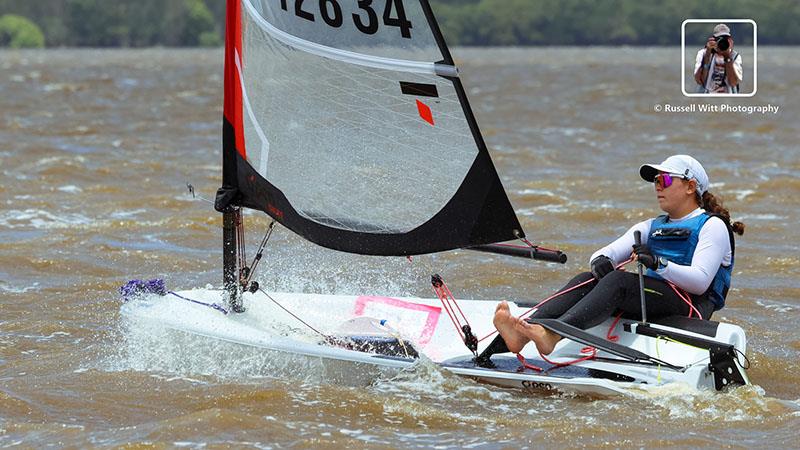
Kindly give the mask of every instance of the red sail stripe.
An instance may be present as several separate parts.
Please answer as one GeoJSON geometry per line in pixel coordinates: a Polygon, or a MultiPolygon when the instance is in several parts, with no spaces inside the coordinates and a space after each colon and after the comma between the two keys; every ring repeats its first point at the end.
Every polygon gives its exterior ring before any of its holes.
{"type": "Polygon", "coordinates": [[[244,139],[243,118],[243,102],[242,85],[237,70],[236,55],[242,58],[241,0],[227,0],[224,79],[224,116],[233,127],[235,136],[235,146],[240,155],[246,159],[246,152],[244,139]]]}

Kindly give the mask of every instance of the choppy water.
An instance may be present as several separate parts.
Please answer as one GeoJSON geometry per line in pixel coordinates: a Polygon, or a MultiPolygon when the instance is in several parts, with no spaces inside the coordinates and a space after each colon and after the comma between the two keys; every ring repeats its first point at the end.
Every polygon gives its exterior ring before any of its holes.
{"type": "MultiPolygon", "coordinates": [[[[531,240],[566,250],[571,260],[565,267],[462,251],[418,258],[442,273],[457,297],[523,299],[540,298],[585,266],[587,257],[634,222],[657,213],[651,187],[637,179],[637,166],[685,151],[705,162],[715,191],[748,230],[738,241],[736,273],[728,307],[714,317],[741,325],[748,333],[753,386],[723,394],[687,392],[677,387],[628,399],[595,399],[538,395],[496,388],[449,376],[427,365],[398,377],[369,383],[356,379],[333,382],[318,362],[130,329],[120,318],[116,288],[130,278],[164,277],[173,289],[220,284],[220,217],[208,204],[187,198],[184,183],[191,182],[208,198],[220,184],[221,52],[188,50],[0,52],[0,442],[0,446],[108,447],[128,443],[199,447],[207,443],[248,447],[446,447],[495,448],[587,446],[594,447],[796,446],[796,430],[800,425],[800,388],[793,377],[800,371],[800,243],[800,191],[797,108],[800,73],[796,48],[759,48],[758,96],[739,100],[690,100],[680,96],[679,49],[456,49],[467,87],[506,189],[531,240]],[[657,113],[654,108],[666,104],[779,105],[777,115],[657,113]]],[[[425,271],[402,260],[343,255],[321,249],[279,230],[271,243],[260,278],[266,288],[287,291],[431,296],[425,271]]],[[[248,216],[253,240],[267,222],[256,214],[248,216]]]]}

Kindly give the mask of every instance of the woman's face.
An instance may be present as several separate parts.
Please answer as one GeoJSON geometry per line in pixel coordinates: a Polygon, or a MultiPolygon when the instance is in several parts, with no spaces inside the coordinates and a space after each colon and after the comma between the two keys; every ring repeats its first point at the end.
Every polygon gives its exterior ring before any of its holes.
{"type": "Polygon", "coordinates": [[[687,213],[696,208],[695,199],[696,180],[685,180],[676,176],[671,176],[662,173],[657,176],[654,182],[655,189],[660,208],[669,214],[681,214],[688,209],[687,213]]]}

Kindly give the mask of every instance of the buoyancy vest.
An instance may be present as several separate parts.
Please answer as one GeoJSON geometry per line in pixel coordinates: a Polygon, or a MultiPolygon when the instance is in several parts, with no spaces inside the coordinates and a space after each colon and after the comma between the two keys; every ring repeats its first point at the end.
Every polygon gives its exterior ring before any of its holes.
{"type": "MultiPolygon", "coordinates": [[[[647,245],[656,257],[664,257],[672,263],[683,265],[691,265],[693,255],[699,240],[700,231],[709,218],[716,216],[705,212],[695,217],[677,222],[671,222],[666,214],[653,219],[648,238],[647,245]]],[[[715,306],[715,310],[721,309],[724,305],[727,294],[731,284],[731,278],[734,261],[734,242],[732,230],[725,220],[721,218],[728,229],[731,246],[731,264],[727,266],[720,266],[706,293],[715,306]]],[[[656,278],[662,278],[657,272],[648,269],[647,275],[656,278]]]]}

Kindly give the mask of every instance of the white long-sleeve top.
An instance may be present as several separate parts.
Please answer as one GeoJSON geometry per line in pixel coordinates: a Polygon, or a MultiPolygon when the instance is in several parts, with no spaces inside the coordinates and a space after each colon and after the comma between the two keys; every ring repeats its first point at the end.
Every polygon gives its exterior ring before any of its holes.
{"type": "MultiPolygon", "coordinates": [[[[679,287],[692,294],[703,294],[709,287],[721,265],[726,266],[731,265],[732,253],[728,231],[724,222],[719,217],[711,217],[700,230],[698,243],[693,254],[691,265],[687,266],[671,262],[664,268],[660,269],[656,272],[665,279],[674,283],[679,287]]],[[[611,259],[615,265],[621,263],[630,258],[635,241],[634,232],[638,230],[641,234],[643,244],[647,243],[653,219],[649,219],[633,226],[626,233],[610,244],[598,250],[591,256],[590,261],[598,256],[603,255],[611,259]]],[[[673,223],[678,223],[695,217],[705,212],[701,207],[686,216],[679,219],[669,219],[673,223]]]]}

